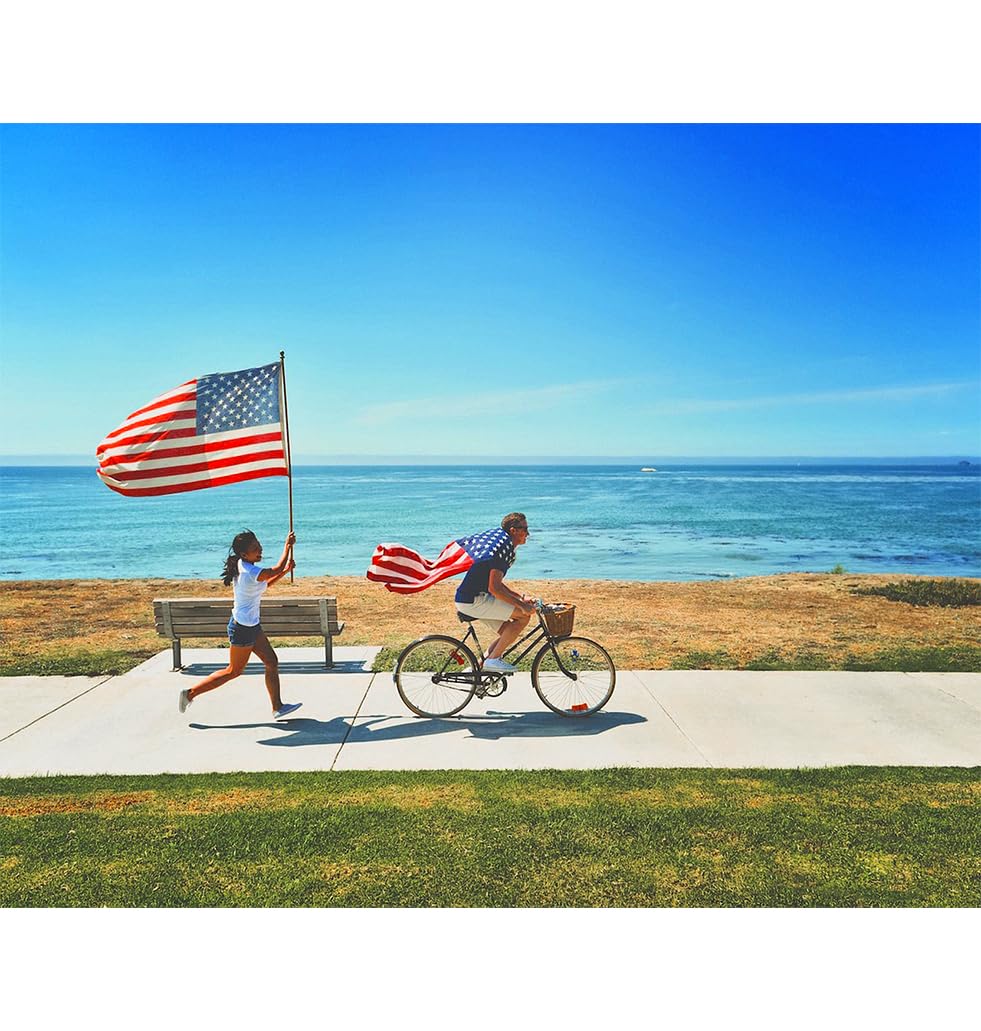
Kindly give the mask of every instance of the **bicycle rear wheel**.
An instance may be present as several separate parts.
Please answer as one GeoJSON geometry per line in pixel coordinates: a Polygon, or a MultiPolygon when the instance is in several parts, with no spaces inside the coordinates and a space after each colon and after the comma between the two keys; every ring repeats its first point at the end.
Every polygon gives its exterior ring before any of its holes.
{"type": "Polygon", "coordinates": [[[579,637],[567,637],[545,645],[536,655],[531,672],[531,681],[540,698],[549,709],[561,715],[571,717],[588,716],[600,710],[609,700],[615,687],[616,673],[612,659],[603,647],[594,641],[579,637]]]}
{"type": "Polygon", "coordinates": [[[399,656],[394,673],[394,679],[400,696],[410,710],[421,716],[435,718],[451,716],[463,709],[475,693],[477,681],[477,661],[469,648],[460,641],[447,636],[433,635],[418,640],[407,646],[399,656]]]}

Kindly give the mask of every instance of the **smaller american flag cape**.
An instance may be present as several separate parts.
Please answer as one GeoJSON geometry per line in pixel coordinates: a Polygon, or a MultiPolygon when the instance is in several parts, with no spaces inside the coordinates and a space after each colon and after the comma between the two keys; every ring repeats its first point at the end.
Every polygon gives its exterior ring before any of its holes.
{"type": "Polygon", "coordinates": [[[500,557],[510,566],[515,558],[514,546],[509,534],[503,529],[498,528],[451,541],[433,562],[400,544],[379,544],[376,548],[366,575],[368,579],[383,583],[388,591],[398,593],[417,593],[455,574],[466,572],[474,563],[500,557]]]}
{"type": "Polygon", "coordinates": [[[128,496],[151,496],[198,490],[251,479],[288,474],[281,411],[281,364],[277,363],[235,372],[206,375],[189,381],[161,395],[129,415],[120,426],[110,432],[97,447],[98,475],[108,488],[128,496]]]}

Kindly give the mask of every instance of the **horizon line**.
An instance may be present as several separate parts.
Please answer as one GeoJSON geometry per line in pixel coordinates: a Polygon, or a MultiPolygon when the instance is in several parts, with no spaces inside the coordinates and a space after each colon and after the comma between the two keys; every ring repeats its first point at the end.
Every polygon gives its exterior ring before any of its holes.
{"type": "MultiPolygon", "coordinates": [[[[785,464],[826,462],[867,463],[873,464],[888,463],[954,464],[961,462],[981,464],[981,455],[966,453],[935,455],[670,455],[522,455],[382,454],[361,454],[343,453],[334,455],[310,454],[294,457],[293,467],[345,465],[377,465],[476,464],[485,465],[628,464],[632,465],[721,463],[730,464],[785,464]]],[[[0,455],[0,467],[97,467],[96,461],[89,456],[69,453],[12,453],[0,455]]]]}

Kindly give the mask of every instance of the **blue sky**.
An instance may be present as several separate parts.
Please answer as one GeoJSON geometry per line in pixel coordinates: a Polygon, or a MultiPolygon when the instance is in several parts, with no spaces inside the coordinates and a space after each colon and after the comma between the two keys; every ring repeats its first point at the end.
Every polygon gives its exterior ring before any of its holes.
{"type": "Polygon", "coordinates": [[[294,457],[424,455],[479,456],[977,456],[981,450],[981,227],[979,223],[979,129],[969,125],[554,125],[6,126],[2,129],[2,373],[0,427],[4,455],[91,455],[100,439],[134,408],[190,377],[269,363],[286,351],[294,457]]]}

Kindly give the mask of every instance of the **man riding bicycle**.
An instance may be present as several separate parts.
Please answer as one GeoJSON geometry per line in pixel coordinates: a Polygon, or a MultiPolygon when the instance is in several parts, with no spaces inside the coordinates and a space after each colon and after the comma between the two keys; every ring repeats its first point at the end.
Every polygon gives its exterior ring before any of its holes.
{"type": "Polygon", "coordinates": [[[572,634],[574,605],[545,605],[504,585],[504,579],[515,559],[515,548],[527,542],[529,531],[525,514],[516,512],[506,515],[499,527],[448,542],[434,561],[399,543],[382,543],[376,547],[366,576],[396,594],[415,594],[451,576],[466,574],[456,593],[456,607],[462,618],[489,623],[497,634],[482,662],[479,658],[480,643],[472,625],[461,639],[442,633],[419,637],[401,650],[392,674],[400,697],[415,715],[430,718],[447,718],[460,712],[474,696],[495,698],[507,689],[507,677],[518,670],[502,656],[520,651],[515,661],[520,663],[537,648],[529,666],[530,685],[549,709],[562,716],[586,717],[604,708],[612,694],[617,676],[613,660],[600,643],[572,634]],[[518,641],[536,611],[540,621],[518,641]]]}
{"type": "Polygon", "coordinates": [[[512,590],[503,582],[508,570],[515,560],[515,548],[527,542],[529,535],[527,519],[523,513],[513,512],[503,517],[500,529],[491,529],[477,536],[473,565],[468,570],[455,595],[457,611],[487,624],[499,634],[488,648],[483,664],[485,671],[513,674],[517,668],[500,657],[522,634],[535,610],[535,599],[512,590]]]}

